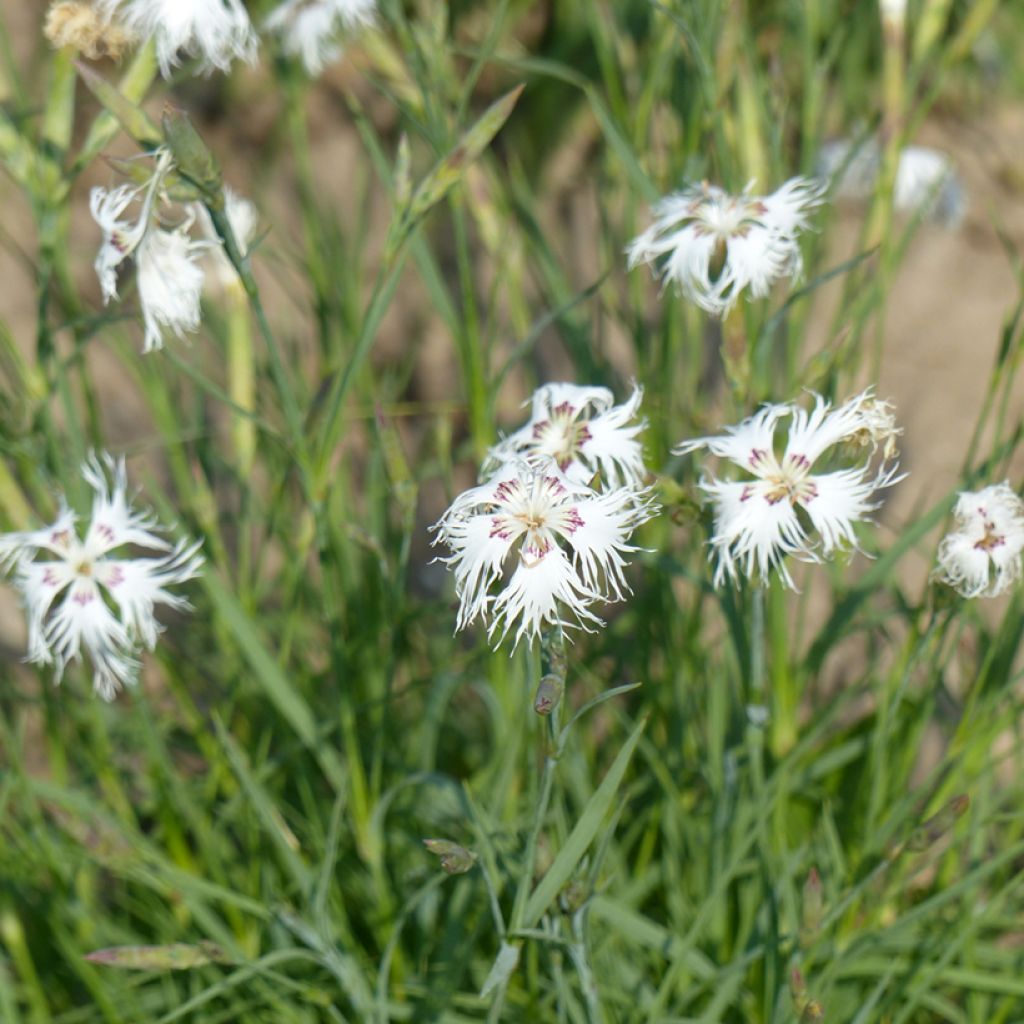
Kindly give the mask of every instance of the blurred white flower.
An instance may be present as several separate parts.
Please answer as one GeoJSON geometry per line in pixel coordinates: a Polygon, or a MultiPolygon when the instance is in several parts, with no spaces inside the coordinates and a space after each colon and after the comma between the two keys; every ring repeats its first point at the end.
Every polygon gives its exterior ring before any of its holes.
{"type": "MultiPolygon", "coordinates": [[[[245,257],[255,237],[259,221],[259,217],[255,204],[225,184],[224,191],[226,215],[241,254],[245,257]]],[[[240,285],[238,274],[226,254],[207,210],[203,204],[197,203],[193,208],[205,238],[211,243],[209,265],[212,279],[220,289],[225,290],[240,285]]]]}
{"type": "Polygon", "coordinates": [[[566,383],[552,383],[540,387],[533,395],[530,421],[525,425],[490,449],[482,470],[488,475],[504,463],[521,458],[536,466],[552,458],[572,482],[586,483],[599,472],[604,485],[614,488],[624,485],[641,486],[646,475],[641,446],[637,438],[647,425],[637,415],[643,392],[637,385],[626,402],[616,407],[612,393],[608,388],[583,386],[566,383]]]}
{"type": "Polygon", "coordinates": [[[764,297],[779,277],[798,278],[802,271],[802,258],[796,236],[807,226],[809,213],[820,203],[825,188],[821,182],[799,177],[791,179],[769,196],[750,195],[750,185],[741,196],[732,196],[719,187],[705,183],[668,196],[653,207],[655,223],[631,243],[627,250],[629,267],[647,262],[665,283],[674,282],[686,297],[714,316],[724,316],[747,287],[755,298],[764,297]]]}
{"type": "Polygon", "coordinates": [[[938,552],[938,566],[933,573],[934,578],[954,588],[966,598],[998,596],[1020,579],[1022,572],[1021,554],[1024,549],[1024,503],[1008,483],[986,487],[979,492],[961,492],[955,507],[955,528],[941,541],[938,552]]]}
{"type": "Polygon", "coordinates": [[[376,13],[376,0],[286,0],[271,12],[265,22],[265,29],[280,36],[285,53],[300,58],[309,75],[318,75],[326,65],[337,59],[342,51],[337,39],[340,32],[352,30],[372,23],[376,13]]]}
{"type": "Polygon", "coordinates": [[[154,38],[161,71],[166,79],[180,62],[179,54],[182,50],[199,59],[202,72],[210,72],[215,68],[226,72],[235,58],[251,62],[255,59],[258,40],[242,0],[98,0],[98,8],[109,17],[116,15],[120,22],[143,39],[154,38]]]}
{"type": "Polygon", "coordinates": [[[90,209],[93,217],[102,230],[103,237],[94,265],[101,287],[104,303],[117,296],[117,271],[122,261],[134,254],[151,224],[154,201],[171,164],[171,157],[168,149],[160,148],[153,154],[155,163],[153,174],[144,186],[121,185],[109,190],[103,187],[94,187],[90,194],[90,209]],[[125,211],[139,196],[143,197],[142,207],[136,222],[122,218],[125,211]]]}
{"type": "Polygon", "coordinates": [[[789,554],[813,562],[843,547],[858,548],[853,525],[879,506],[873,499],[877,490],[898,483],[897,466],[884,463],[873,473],[869,461],[828,472],[811,472],[821,457],[840,444],[860,441],[871,428],[878,407],[869,390],[834,409],[818,395],[810,413],[790,403],[769,405],[719,436],[697,438],[679,445],[675,453],[688,453],[704,447],[717,457],[727,459],[750,474],[752,479],[727,482],[714,477],[701,479],[700,486],[715,505],[715,523],[711,546],[716,559],[715,584],[736,580],[740,573],[765,580],[776,567],[787,586],[795,586],[783,559],[789,554]],[[776,452],[775,433],[778,422],[785,417],[791,418],[788,436],[781,458],[776,452]]]}
{"type": "MultiPolygon", "coordinates": [[[[899,212],[911,215],[921,211],[933,221],[947,227],[955,227],[962,221],[967,206],[965,190],[950,158],[944,153],[927,147],[911,146],[901,150],[894,184],[893,205],[899,212]]],[[[881,164],[881,151],[876,139],[872,138],[857,144],[847,139],[834,140],[823,147],[817,161],[817,171],[822,177],[833,180],[837,198],[860,200],[870,197],[875,188],[881,164]]]]}
{"type": "Polygon", "coordinates": [[[435,526],[436,543],[446,543],[453,555],[442,560],[453,569],[460,603],[456,627],[460,630],[479,617],[490,622],[487,635],[501,639],[514,628],[516,644],[524,636],[537,637],[545,626],[597,626],[603,623],[590,609],[595,602],[621,600],[628,590],[623,574],[627,555],[638,550],[627,543],[633,530],[657,511],[644,492],[627,487],[600,493],[566,479],[550,461],[545,470],[522,463],[507,464],[487,482],[461,494],[435,526]],[[496,596],[490,592],[499,581],[502,585],[496,596]],[[511,558],[510,575],[505,572],[505,563],[511,558]]]}
{"type": "Polygon", "coordinates": [[[69,661],[79,659],[83,645],[94,668],[94,688],[106,701],[113,698],[119,687],[136,683],[140,666],[137,655],[141,646],[152,651],[161,628],[153,613],[158,603],[177,609],[189,608],[188,602],[165,588],[195,578],[203,563],[198,543],[180,542],[173,547],[154,532],[159,528],[153,515],[134,510],[128,497],[124,462],[104,453],[102,461],[93,455],[82,467],[83,476],[94,492],[91,519],[83,541],[75,530],[76,516],[62,499],[58,520],[44,529],[0,535],[0,571],[13,572],[15,585],[20,590],[28,621],[28,661],[38,664],[53,664],[58,683],[69,661]],[[117,550],[127,545],[160,551],[156,557],[114,557],[117,550]]]}
{"type": "Polygon", "coordinates": [[[189,233],[191,217],[175,229],[154,228],[147,232],[136,253],[138,286],[145,328],[143,353],[163,348],[163,329],[169,329],[181,339],[186,333],[198,330],[201,320],[200,302],[204,276],[198,261],[199,254],[210,246],[210,242],[194,240],[189,233]]]}

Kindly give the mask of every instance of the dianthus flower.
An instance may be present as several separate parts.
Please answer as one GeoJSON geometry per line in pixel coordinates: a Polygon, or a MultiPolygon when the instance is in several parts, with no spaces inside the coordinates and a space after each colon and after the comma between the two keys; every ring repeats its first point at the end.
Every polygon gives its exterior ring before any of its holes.
{"type": "Polygon", "coordinates": [[[155,605],[187,610],[189,603],[166,588],[196,577],[203,563],[199,542],[170,544],[156,534],[159,528],[153,515],[134,510],[128,497],[124,462],[105,454],[102,459],[92,456],[82,467],[83,477],[94,492],[91,519],[83,541],[76,532],[76,515],[62,498],[57,521],[43,529],[0,535],[0,570],[13,573],[13,582],[20,592],[28,620],[28,662],[53,666],[58,683],[69,661],[78,659],[84,646],[94,669],[94,689],[104,700],[111,700],[120,687],[136,683],[140,666],[137,655],[141,646],[152,651],[161,628],[155,617],[155,605]],[[118,550],[128,545],[160,552],[154,557],[116,555],[118,550]]]}
{"type": "Polygon", "coordinates": [[[717,562],[714,579],[716,586],[741,574],[766,580],[775,567],[788,587],[794,585],[784,560],[789,555],[815,562],[843,547],[858,548],[853,525],[877,507],[876,492],[903,479],[884,455],[896,430],[891,423],[886,436],[881,435],[877,402],[868,390],[835,409],[819,395],[810,413],[792,403],[770,404],[721,435],[692,439],[674,449],[680,455],[704,448],[717,457],[726,459],[750,474],[747,479],[729,480],[704,477],[699,485],[714,503],[715,519],[711,548],[717,562]],[[816,464],[841,445],[857,456],[854,465],[825,472],[815,471],[816,464]],[[781,455],[776,452],[776,428],[783,418],[790,418],[789,432],[781,455]],[[870,459],[878,447],[883,447],[882,465],[873,472],[870,459]],[[870,453],[859,451],[867,441],[871,443],[870,453]]]}
{"type": "Polygon", "coordinates": [[[597,602],[622,600],[628,590],[623,574],[627,556],[638,549],[627,543],[633,530],[657,511],[643,490],[620,488],[600,493],[568,479],[550,460],[545,467],[520,462],[506,464],[488,481],[459,495],[435,527],[436,543],[446,543],[453,555],[442,560],[453,569],[460,605],[456,628],[463,628],[478,618],[489,621],[488,635],[500,639],[514,629],[516,644],[524,636],[537,637],[545,627],[577,625],[585,629],[603,624],[590,608],[597,602]]]}
{"type": "Polygon", "coordinates": [[[327,64],[337,59],[342,51],[337,39],[340,32],[352,30],[372,23],[376,12],[376,0],[286,0],[271,12],[264,25],[267,30],[280,36],[284,53],[300,58],[308,74],[317,76],[327,64]]]}
{"type": "Polygon", "coordinates": [[[180,50],[200,60],[200,70],[208,73],[215,68],[226,72],[235,58],[251,62],[255,59],[258,40],[242,0],[98,0],[98,8],[109,17],[116,15],[119,21],[141,38],[155,40],[157,56],[163,76],[167,79],[180,61],[180,50]]]}
{"type": "Polygon", "coordinates": [[[144,353],[163,347],[163,332],[167,328],[180,338],[200,326],[200,300],[204,277],[199,261],[200,253],[218,243],[193,239],[190,233],[196,215],[190,208],[185,210],[179,223],[166,228],[157,211],[165,179],[172,168],[171,154],[163,147],[154,152],[154,172],[144,186],[121,185],[111,190],[100,187],[92,189],[90,208],[104,235],[94,263],[105,304],[117,296],[117,275],[120,264],[128,257],[135,258],[139,295],[145,326],[144,353]],[[142,204],[135,222],[123,216],[130,205],[141,197],[142,204]]]}
{"type": "Polygon", "coordinates": [[[802,271],[802,258],[796,236],[807,226],[809,213],[820,204],[824,186],[816,181],[796,176],[769,196],[752,196],[749,185],[742,195],[732,196],[719,187],[704,183],[667,196],[654,206],[655,223],[633,241],[627,249],[629,267],[648,263],[666,284],[674,281],[684,296],[714,316],[725,316],[746,288],[756,298],[764,297],[779,277],[798,278],[802,271]]]}
{"type": "Polygon", "coordinates": [[[542,386],[533,394],[530,422],[492,447],[485,460],[484,471],[490,473],[504,463],[521,459],[535,465],[554,459],[561,471],[572,481],[586,484],[599,472],[603,484],[613,489],[622,485],[641,487],[646,474],[642,449],[637,437],[646,428],[646,421],[636,418],[643,392],[637,385],[627,401],[616,407],[611,390],[601,387],[579,386],[567,383],[552,383],[542,386]]]}
{"type": "Polygon", "coordinates": [[[1001,594],[1020,579],[1022,572],[1021,554],[1024,549],[1024,502],[1005,481],[979,491],[960,493],[954,510],[955,528],[943,538],[938,551],[938,566],[933,574],[933,578],[954,587],[964,598],[991,597],[1001,594]]]}

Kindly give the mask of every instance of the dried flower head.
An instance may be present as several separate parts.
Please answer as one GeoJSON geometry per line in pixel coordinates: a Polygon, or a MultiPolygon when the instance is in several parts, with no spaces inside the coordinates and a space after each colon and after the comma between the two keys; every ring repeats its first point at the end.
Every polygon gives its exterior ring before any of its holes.
{"type": "Polygon", "coordinates": [[[975,492],[961,492],[954,509],[955,527],[943,538],[938,551],[938,565],[932,574],[933,578],[955,588],[964,598],[993,597],[1001,594],[1020,579],[1022,572],[1022,552],[1024,548],[1024,502],[1006,482],[975,492]]]}
{"type": "Polygon", "coordinates": [[[460,495],[436,525],[436,543],[446,543],[453,555],[442,560],[454,570],[460,605],[456,628],[463,628],[479,617],[490,621],[488,633],[499,641],[514,628],[516,640],[537,637],[545,627],[575,625],[586,629],[603,623],[590,609],[594,603],[623,599],[628,590],[623,573],[627,555],[637,550],[627,542],[634,529],[657,511],[644,491],[625,487],[600,493],[568,479],[552,461],[542,468],[520,462],[507,464],[489,481],[460,495]],[[500,584],[497,595],[491,589],[500,584]]]}
{"type": "Polygon", "coordinates": [[[869,390],[836,408],[818,395],[810,413],[792,403],[771,404],[721,435],[699,438],[683,443],[674,451],[685,454],[702,448],[735,464],[749,474],[747,479],[725,481],[714,477],[701,479],[700,486],[715,505],[715,523],[711,546],[716,560],[715,585],[738,578],[739,574],[766,579],[776,567],[787,586],[794,586],[784,560],[789,555],[815,562],[843,547],[858,548],[854,525],[877,507],[876,492],[898,482],[897,466],[884,457],[878,470],[872,470],[870,460],[825,472],[814,469],[832,449],[867,436],[877,427],[878,405],[869,390]],[[776,448],[776,428],[782,419],[790,419],[789,433],[781,453],[776,448]]]}
{"type": "Polygon", "coordinates": [[[91,61],[107,58],[117,61],[138,41],[136,35],[125,26],[112,19],[105,17],[90,3],[79,0],[60,0],[49,6],[43,28],[45,37],[56,48],[70,48],[91,61]]]}
{"type": "Polygon", "coordinates": [[[161,627],[154,616],[156,604],[182,610],[190,607],[186,600],[166,588],[196,577],[203,563],[199,542],[170,544],[158,535],[159,528],[153,515],[134,510],[128,496],[124,461],[105,455],[91,458],[82,466],[82,475],[94,492],[91,520],[82,540],[75,529],[77,517],[62,498],[58,520],[43,529],[0,535],[0,570],[13,573],[15,586],[20,590],[28,621],[28,661],[53,666],[58,683],[68,662],[78,659],[84,646],[94,668],[94,690],[109,701],[120,687],[136,683],[140,666],[137,656],[140,648],[154,649],[161,627]],[[126,546],[146,548],[159,553],[152,557],[128,557],[118,552],[126,546]]]}
{"type": "Polygon", "coordinates": [[[746,288],[756,298],[765,297],[776,280],[782,277],[798,278],[802,271],[802,259],[797,238],[808,223],[809,213],[820,204],[825,187],[821,182],[798,177],[790,180],[769,196],[754,196],[749,188],[737,197],[706,183],[666,196],[654,208],[655,223],[631,243],[627,250],[629,266],[648,263],[666,284],[673,281],[686,297],[714,316],[725,316],[746,288]]]}
{"type": "Polygon", "coordinates": [[[613,488],[623,485],[641,486],[647,473],[638,437],[646,427],[646,421],[637,416],[643,392],[637,385],[626,402],[616,407],[611,390],[601,387],[579,386],[567,383],[553,383],[542,386],[533,394],[530,420],[524,426],[492,447],[484,461],[484,474],[491,474],[502,464],[520,459],[539,466],[553,459],[563,473],[575,482],[587,483],[599,472],[603,484],[613,488]]]}

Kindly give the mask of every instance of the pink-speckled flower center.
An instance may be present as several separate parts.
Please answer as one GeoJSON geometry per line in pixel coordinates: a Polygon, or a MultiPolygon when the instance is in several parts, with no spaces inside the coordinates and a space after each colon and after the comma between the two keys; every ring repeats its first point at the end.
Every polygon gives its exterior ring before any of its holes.
{"type": "Polygon", "coordinates": [[[556,545],[558,535],[568,537],[584,523],[573,501],[571,494],[558,479],[548,476],[537,476],[528,481],[514,479],[502,482],[495,490],[495,511],[492,517],[491,538],[497,537],[511,543],[522,537],[521,558],[528,567],[537,563],[556,545]]]}
{"type": "Polygon", "coordinates": [[[591,439],[591,433],[586,422],[577,421],[578,409],[568,402],[563,402],[553,408],[549,419],[538,421],[533,427],[534,444],[537,450],[553,458],[563,471],[575,460],[580,456],[584,444],[591,439]]]}
{"type": "Polygon", "coordinates": [[[805,456],[795,453],[787,454],[780,463],[774,453],[769,450],[756,448],[751,451],[748,461],[752,471],[760,478],[758,484],[746,485],[740,499],[745,501],[755,494],[760,494],[771,506],[787,498],[793,505],[805,505],[818,496],[817,485],[809,478],[811,463],[805,456]]]}
{"type": "Polygon", "coordinates": [[[974,549],[989,553],[1007,542],[1005,534],[998,532],[995,522],[988,518],[987,510],[983,507],[979,507],[978,512],[982,516],[984,524],[984,534],[981,539],[975,542],[974,549]]]}

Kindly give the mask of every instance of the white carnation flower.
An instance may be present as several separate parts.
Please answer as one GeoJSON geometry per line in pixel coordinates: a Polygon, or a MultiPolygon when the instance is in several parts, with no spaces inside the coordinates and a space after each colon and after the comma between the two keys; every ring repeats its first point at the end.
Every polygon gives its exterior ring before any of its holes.
{"type": "Polygon", "coordinates": [[[168,77],[180,62],[180,50],[199,59],[201,71],[210,72],[215,68],[226,72],[235,58],[251,62],[255,59],[258,40],[242,0],[98,0],[98,8],[108,17],[116,16],[123,25],[143,39],[155,38],[158,61],[164,78],[168,77]]]}
{"type": "Polygon", "coordinates": [[[265,23],[266,30],[280,36],[284,51],[291,56],[300,58],[308,74],[317,76],[328,64],[340,57],[341,49],[338,40],[339,32],[352,30],[372,23],[376,13],[376,0],[286,0],[270,13],[265,23]]]}
{"type": "Polygon", "coordinates": [[[201,252],[208,248],[210,243],[193,239],[189,234],[191,218],[173,230],[154,228],[147,233],[137,251],[137,269],[139,296],[142,307],[145,329],[143,352],[147,353],[163,347],[163,330],[169,328],[178,338],[184,338],[185,333],[197,331],[201,321],[201,297],[204,275],[198,260],[201,252]]]}
{"type": "Polygon", "coordinates": [[[524,636],[535,638],[545,627],[577,625],[585,629],[603,624],[590,608],[595,603],[622,599],[628,590],[623,573],[628,555],[637,550],[627,542],[634,529],[657,511],[644,492],[626,487],[600,493],[566,479],[552,462],[542,469],[521,462],[507,464],[491,480],[460,495],[436,525],[437,543],[446,543],[453,555],[442,560],[454,570],[460,605],[456,628],[463,628],[479,617],[490,622],[487,635],[501,639],[514,628],[516,644],[524,636]],[[491,592],[500,583],[497,595],[491,592]]]}
{"type": "Polygon", "coordinates": [[[954,510],[956,526],[941,542],[938,552],[938,566],[933,574],[934,578],[954,588],[964,597],[993,597],[1002,593],[1019,580],[1022,574],[1021,554],[1024,549],[1024,503],[1008,484],[1004,483],[985,488],[979,492],[961,492],[954,510]]]}
{"type": "Polygon", "coordinates": [[[870,456],[852,466],[827,472],[814,472],[814,467],[825,454],[842,444],[852,451],[864,443],[866,437],[885,449],[896,428],[891,423],[885,436],[879,435],[879,404],[868,390],[835,409],[819,395],[811,412],[789,403],[768,405],[722,435],[698,438],[681,444],[674,452],[682,454],[704,448],[717,457],[727,459],[751,475],[748,479],[729,481],[704,477],[699,484],[715,505],[715,521],[711,549],[716,558],[715,585],[738,578],[739,574],[765,580],[776,567],[787,586],[795,586],[783,559],[790,554],[811,562],[832,555],[838,548],[858,548],[854,525],[877,507],[875,492],[898,482],[897,467],[884,461],[876,471],[871,470],[870,456]],[[781,456],[776,449],[776,427],[783,418],[790,418],[789,432],[781,456]]]}
{"type": "Polygon", "coordinates": [[[154,615],[156,604],[182,609],[190,607],[186,600],[165,588],[195,578],[203,564],[199,542],[171,545],[155,533],[159,528],[153,515],[134,510],[128,497],[124,462],[105,454],[101,460],[92,456],[82,469],[83,476],[94,492],[91,519],[83,541],[75,530],[76,516],[63,500],[57,520],[44,529],[0,535],[0,570],[13,572],[13,582],[21,593],[28,621],[28,661],[38,664],[53,664],[58,683],[68,662],[79,658],[84,647],[94,668],[94,690],[109,701],[120,687],[136,683],[140,666],[137,655],[141,646],[153,650],[161,628],[154,615]],[[155,557],[116,557],[117,551],[127,545],[155,550],[155,557]]]}
{"type": "Polygon", "coordinates": [[[612,392],[606,388],[582,386],[566,383],[553,383],[542,386],[533,395],[530,422],[491,448],[484,464],[484,473],[489,474],[506,462],[524,459],[532,464],[542,464],[551,458],[571,481],[587,484],[596,473],[600,473],[604,485],[614,488],[624,485],[641,486],[646,475],[642,449],[637,437],[646,428],[646,420],[636,418],[643,393],[638,385],[626,402],[616,407],[612,392]]]}
{"type": "Polygon", "coordinates": [[[627,250],[629,266],[648,263],[666,284],[674,281],[685,297],[715,316],[725,316],[746,288],[755,298],[765,297],[776,280],[782,277],[798,278],[802,272],[802,258],[796,236],[808,225],[808,215],[821,201],[825,186],[817,181],[799,177],[791,179],[769,196],[754,196],[749,188],[740,196],[732,196],[719,187],[705,183],[668,196],[653,207],[655,223],[631,243],[627,250]]]}

